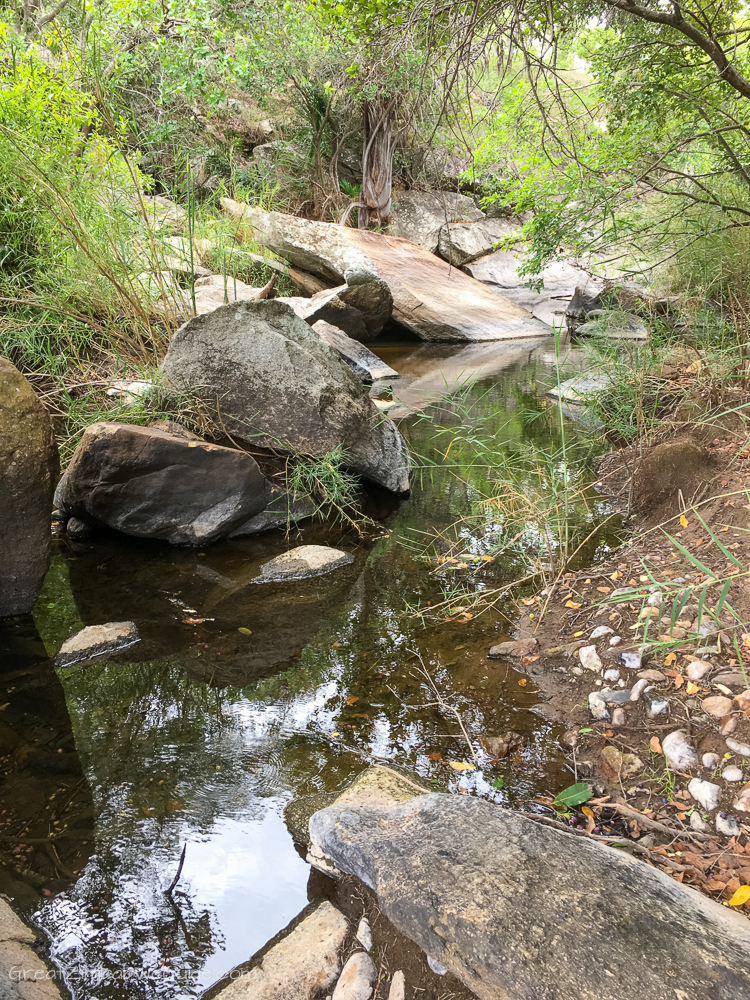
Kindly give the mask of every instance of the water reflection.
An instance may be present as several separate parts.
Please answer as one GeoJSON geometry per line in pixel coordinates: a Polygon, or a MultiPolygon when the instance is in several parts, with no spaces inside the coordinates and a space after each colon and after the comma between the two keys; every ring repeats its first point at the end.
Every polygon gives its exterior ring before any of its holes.
{"type": "MultiPolygon", "coordinates": [[[[280,531],[196,553],[109,535],[77,551],[59,551],[36,620],[48,652],[83,624],[133,618],[143,640],[120,657],[60,671],[80,763],[92,789],[97,849],[78,881],[42,906],[36,918],[52,940],[52,952],[76,998],[192,997],[248,957],[306,905],[308,872],[282,822],[283,807],[294,796],[335,789],[372,762],[393,761],[438,789],[472,791],[514,804],[570,783],[556,742],[560,731],[531,712],[541,700],[532,682],[521,688],[512,666],[485,658],[487,647],[505,637],[516,610],[509,602],[474,620],[424,625],[404,607],[442,599],[445,584],[419,555],[425,534],[444,529],[473,510],[493,471],[472,462],[470,441],[456,444],[467,471],[461,478],[438,462],[443,448],[417,414],[404,423],[413,451],[438,463],[418,477],[412,495],[384,517],[385,532],[369,538],[307,522],[289,539],[280,531]],[[313,542],[334,544],[355,554],[355,563],[326,577],[283,585],[251,585],[260,563],[293,545],[313,542]],[[418,652],[445,701],[458,709],[472,737],[514,730],[524,736],[523,748],[494,770],[480,751],[481,771],[457,773],[447,762],[471,759],[454,716],[434,704],[434,693],[416,668],[418,652]],[[165,893],[186,843],[186,864],[172,905],[165,893]],[[502,774],[502,791],[492,786],[502,774]]],[[[474,419],[509,449],[533,440],[555,446],[560,431],[553,421],[527,419],[541,410],[537,382],[550,381],[549,358],[522,347],[514,363],[508,345],[492,345],[497,356],[477,345],[493,378],[466,390],[474,419]]],[[[424,345],[382,351],[385,360],[401,350],[405,395],[409,392],[408,353],[415,355],[411,385],[432,393],[424,345]]],[[[508,560],[492,563],[471,578],[488,588],[508,579],[517,567],[508,560]]],[[[459,350],[432,346],[433,358],[446,355],[455,374],[467,368],[459,350]]],[[[486,542],[487,524],[463,541],[478,552],[486,542]]]]}

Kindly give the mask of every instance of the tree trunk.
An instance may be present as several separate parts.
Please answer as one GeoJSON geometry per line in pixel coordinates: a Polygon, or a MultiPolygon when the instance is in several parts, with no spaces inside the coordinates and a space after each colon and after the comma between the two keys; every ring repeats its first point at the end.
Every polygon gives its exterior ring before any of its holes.
{"type": "Polygon", "coordinates": [[[393,151],[392,128],[393,113],[395,104],[392,98],[378,98],[364,102],[363,179],[361,198],[363,205],[359,210],[359,229],[387,226],[391,210],[392,172],[392,155],[393,151]]]}

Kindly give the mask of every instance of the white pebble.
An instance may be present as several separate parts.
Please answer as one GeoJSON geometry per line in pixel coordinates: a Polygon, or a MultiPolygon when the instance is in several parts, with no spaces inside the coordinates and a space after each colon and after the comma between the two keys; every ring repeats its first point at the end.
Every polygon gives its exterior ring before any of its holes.
{"type": "Polygon", "coordinates": [[[603,720],[609,720],[609,714],[605,700],[599,692],[595,691],[590,694],[588,699],[590,711],[594,719],[603,720]]]}
{"type": "Polygon", "coordinates": [[[620,678],[620,672],[615,668],[610,668],[604,672],[603,676],[606,681],[611,682],[617,682],[620,678]]]}
{"type": "Polygon", "coordinates": [[[427,962],[431,970],[438,975],[445,975],[449,969],[440,962],[431,956],[427,955],[427,962]]]}
{"type": "Polygon", "coordinates": [[[616,727],[622,727],[626,725],[626,714],[623,708],[618,708],[613,711],[612,718],[612,724],[616,727]]]}
{"type": "Polygon", "coordinates": [[[622,641],[622,637],[616,635],[611,637],[608,644],[612,647],[619,645],[622,641]]]}
{"type": "Polygon", "coordinates": [[[697,754],[687,739],[687,735],[684,730],[677,730],[668,734],[662,741],[662,746],[667,763],[675,770],[684,771],[689,770],[697,764],[697,754]]]}
{"type": "Polygon", "coordinates": [[[590,636],[590,640],[595,640],[603,637],[607,635],[611,635],[614,631],[611,627],[604,625],[600,625],[595,628],[592,632],[590,636]]]}
{"type": "Polygon", "coordinates": [[[649,679],[640,679],[635,683],[631,689],[630,702],[638,702],[643,692],[649,685],[649,679]]]}
{"type": "Polygon", "coordinates": [[[710,828],[708,823],[705,822],[697,810],[693,810],[690,817],[690,826],[694,831],[704,833],[708,832],[710,828]]]}
{"type": "Polygon", "coordinates": [[[738,766],[731,765],[724,769],[722,776],[727,782],[739,782],[743,780],[743,772],[738,766]]]}
{"type": "Polygon", "coordinates": [[[693,660],[687,667],[685,672],[688,678],[694,682],[702,680],[713,668],[712,663],[702,660],[693,660]]]}
{"type": "Polygon", "coordinates": [[[648,599],[647,604],[652,607],[660,607],[663,602],[663,597],[661,592],[657,591],[652,593],[648,599]]]}
{"type": "Polygon", "coordinates": [[[712,770],[719,764],[721,757],[715,753],[705,753],[702,757],[702,761],[703,767],[712,770]]]}
{"type": "Polygon", "coordinates": [[[394,973],[388,995],[388,1000],[405,1000],[405,979],[403,971],[399,970],[394,973]]]}
{"type": "Polygon", "coordinates": [[[750,745],[731,739],[727,739],[726,744],[729,750],[740,756],[750,758],[750,745]]]}
{"type": "Polygon", "coordinates": [[[598,654],[595,646],[591,645],[580,648],[578,652],[579,659],[583,667],[596,673],[600,672],[602,668],[602,662],[598,654]]]}
{"type": "Polygon", "coordinates": [[[720,813],[716,816],[715,823],[717,832],[727,837],[738,836],[741,834],[740,826],[735,816],[720,813]]]}
{"type": "Polygon", "coordinates": [[[690,794],[702,807],[706,811],[710,811],[714,809],[718,806],[721,790],[720,786],[711,782],[697,778],[692,778],[688,785],[688,790],[690,794]]]}
{"type": "Polygon", "coordinates": [[[373,945],[372,932],[368,921],[366,917],[362,917],[357,928],[356,937],[368,953],[371,951],[373,945]]]}

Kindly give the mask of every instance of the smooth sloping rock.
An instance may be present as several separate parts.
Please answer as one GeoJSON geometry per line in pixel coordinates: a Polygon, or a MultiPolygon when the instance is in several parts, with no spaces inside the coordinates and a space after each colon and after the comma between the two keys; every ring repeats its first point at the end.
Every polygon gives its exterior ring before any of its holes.
{"type": "Polygon", "coordinates": [[[387,283],[393,296],[393,318],[425,340],[486,341],[550,335],[549,329],[525,309],[436,257],[422,247],[398,237],[306,220],[245,206],[223,199],[221,203],[251,223],[260,242],[296,266],[340,285],[349,269],[364,269],[375,273],[387,283]]]}
{"type": "Polygon", "coordinates": [[[369,383],[382,379],[399,378],[399,374],[382,361],[372,352],[362,344],[348,336],[341,330],[324,320],[319,320],[311,326],[321,339],[334,349],[360,379],[369,383]]]}
{"type": "Polygon", "coordinates": [[[377,968],[371,957],[365,952],[358,952],[351,956],[345,965],[332,996],[332,1000],[370,1000],[378,975],[377,968]]]}
{"type": "Polygon", "coordinates": [[[431,794],[394,807],[331,807],[314,814],[309,823],[314,846],[339,870],[357,876],[377,894],[380,909],[397,928],[445,966],[483,1000],[673,1000],[677,996],[730,1000],[746,996],[750,964],[750,925],[739,916],[623,852],[540,825],[476,797],[431,794]]]}
{"type": "Polygon", "coordinates": [[[393,422],[381,416],[362,383],[336,353],[288,306],[276,300],[230,304],[186,323],[173,337],[162,368],[170,383],[181,391],[194,393],[220,412],[225,429],[237,440],[298,454],[320,456],[342,445],[349,468],[396,493],[408,491],[409,457],[403,438],[393,422]]]}
{"type": "Polygon", "coordinates": [[[125,648],[140,640],[135,622],[126,621],[86,627],[65,641],[60,648],[55,661],[58,666],[71,666],[105,654],[110,654],[125,648]]]}
{"type": "Polygon", "coordinates": [[[291,524],[314,515],[318,509],[311,499],[303,498],[296,500],[291,494],[271,485],[271,499],[266,507],[260,512],[238,526],[230,533],[229,538],[244,537],[260,533],[291,524]]]}
{"type": "Polygon", "coordinates": [[[500,250],[479,258],[466,266],[466,272],[527,309],[544,322],[561,329],[564,324],[567,306],[578,284],[590,290],[595,294],[603,287],[603,282],[592,278],[580,268],[567,262],[553,262],[533,277],[535,284],[542,280],[541,289],[528,288],[529,277],[518,273],[523,260],[522,254],[511,251],[500,250]]]}
{"type": "MultiPolygon", "coordinates": [[[[241,301],[252,301],[258,298],[262,288],[251,286],[230,276],[215,274],[207,277],[198,279],[195,284],[195,314],[199,315],[212,311],[228,302],[241,301]]],[[[183,293],[186,299],[190,299],[187,293],[183,293]]],[[[188,314],[192,316],[193,312],[191,307],[188,314]]]]}
{"type": "Polygon", "coordinates": [[[465,266],[487,255],[492,254],[494,245],[502,238],[512,235],[517,228],[517,224],[510,220],[496,219],[485,219],[479,222],[447,223],[441,227],[439,234],[437,252],[440,257],[455,266],[465,266]]]}
{"type": "Polygon", "coordinates": [[[585,403],[587,395],[603,391],[607,389],[610,383],[608,376],[602,372],[592,372],[588,371],[570,378],[561,382],[559,386],[554,386],[549,390],[548,395],[554,398],[563,400],[572,403],[585,403]]]}
{"type": "Polygon", "coordinates": [[[484,219],[485,213],[478,209],[471,198],[465,195],[444,191],[409,191],[394,192],[391,214],[391,229],[395,235],[421,246],[431,253],[435,253],[438,247],[440,229],[448,222],[472,222],[484,219]]]}
{"type": "Polygon", "coordinates": [[[47,412],[26,380],[10,362],[0,358],[0,617],[30,612],[36,601],[49,565],[51,533],[50,517],[55,482],[59,469],[58,456],[51,421],[47,412]]]}
{"type": "Polygon", "coordinates": [[[259,965],[234,980],[215,995],[216,1000],[312,1000],[334,983],[340,969],[340,954],[348,932],[348,924],[343,915],[328,902],[324,902],[267,952],[259,965]]]}
{"type": "Polygon", "coordinates": [[[34,951],[36,937],[34,933],[15,913],[4,899],[0,899],[0,1000],[61,1000],[61,994],[55,982],[55,972],[50,970],[34,951]]]}
{"type": "Polygon", "coordinates": [[[270,486],[251,456],[241,451],[207,443],[194,435],[185,436],[149,427],[103,422],[87,428],[54,495],[57,508],[87,521],[99,522],[129,535],[161,539],[179,545],[204,545],[227,535],[242,522],[265,508],[270,498],[270,486]]]}
{"type": "Polygon", "coordinates": [[[313,545],[303,545],[290,550],[268,561],[261,566],[261,573],[253,582],[257,583],[282,582],[305,579],[331,572],[354,561],[353,555],[327,546],[313,545]]]}

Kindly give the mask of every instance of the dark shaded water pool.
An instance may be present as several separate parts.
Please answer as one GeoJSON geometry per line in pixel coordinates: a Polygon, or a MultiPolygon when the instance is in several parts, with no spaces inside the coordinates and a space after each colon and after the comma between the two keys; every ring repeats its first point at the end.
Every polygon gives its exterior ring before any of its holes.
{"type": "MultiPolygon", "coordinates": [[[[477,579],[486,588],[498,586],[522,570],[516,554],[440,574],[422,556],[427,538],[475,510],[493,475],[485,468],[444,462],[446,435],[435,438],[435,425],[421,417],[446,393],[460,393],[461,408],[445,407],[442,425],[475,420],[502,451],[533,444],[553,452],[562,443],[559,418],[544,413],[543,395],[555,379],[553,344],[432,345],[394,342],[375,345],[380,356],[403,374],[396,413],[423,468],[410,497],[400,503],[372,496],[368,507],[376,524],[365,532],[313,523],[195,552],[109,535],[81,547],[60,542],[33,618],[1,625],[2,753],[0,885],[49,937],[51,955],[74,998],[194,997],[248,958],[307,905],[310,872],[283,823],[283,808],[295,796],[336,789],[373,762],[390,762],[440,790],[475,793],[516,804],[571,783],[556,742],[561,732],[534,711],[541,699],[532,682],[521,688],[511,666],[486,659],[487,647],[507,636],[516,612],[509,599],[473,619],[425,622],[407,609],[441,601],[456,583],[477,579]],[[50,659],[64,639],[88,623],[135,620],[142,640],[121,656],[55,672],[50,659]],[[355,554],[353,564],[327,576],[292,584],[253,584],[262,561],[303,542],[334,544],[355,554]],[[499,770],[454,771],[446,762],[472,761],[454,717],[433,705],[433,692],[416,669],[420,656],[443,698],[458,709],[472,738],[514,730],[524,735],[524,749],[499,770]],[[173,903],[164,895],[185,844],[187,856],[173,903]]],[[[460,546],[474,556],[491,551],[494,525],[465,522],[460,546]]],[[[588,511],[570,511],[579,526],[590,527],[609,512],[591,490],[588,511]]],[[[596,450],[582,430],[565,421],[566,445],[596,450]]],[[[582,550],[580,559],[593,560],[612,538],[602,534],[582,550]]],[[[471,450],[464,435],[455,452],[471,450]]]]}

